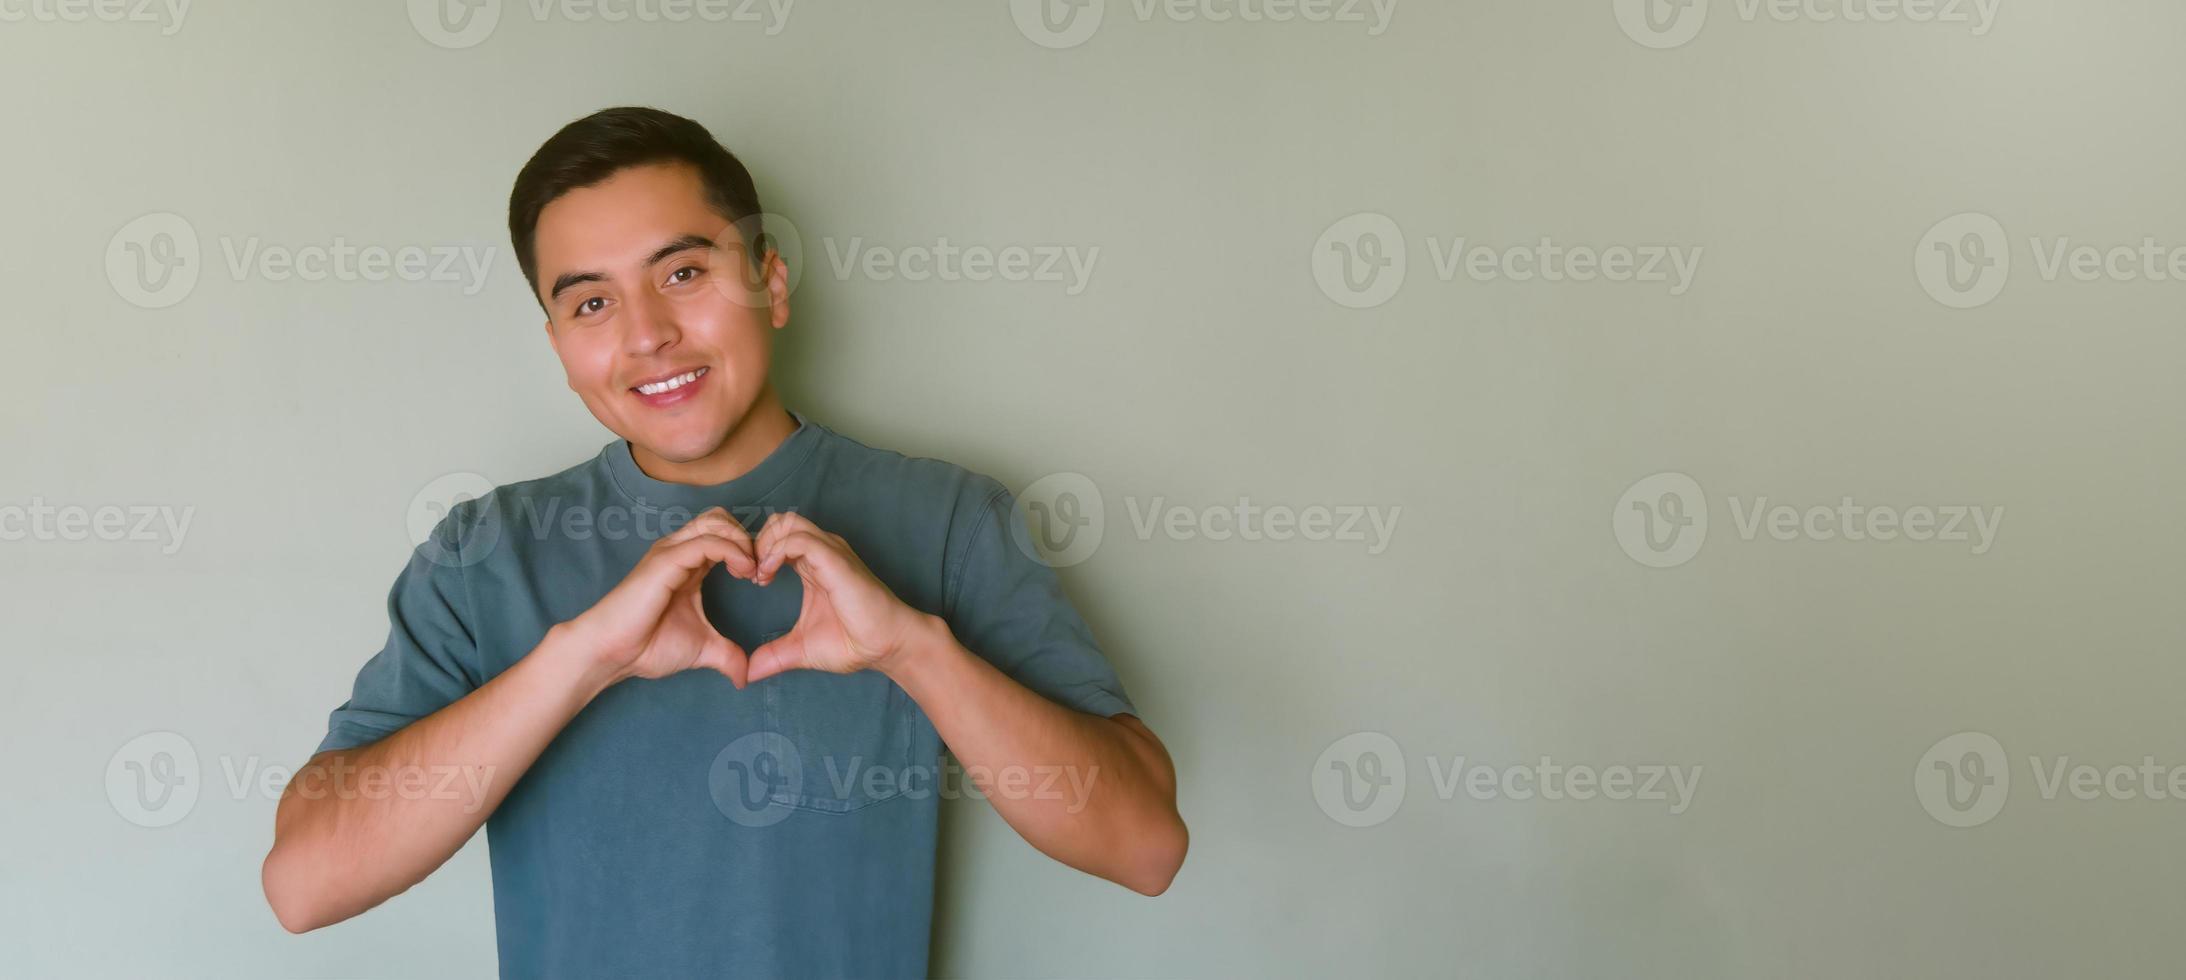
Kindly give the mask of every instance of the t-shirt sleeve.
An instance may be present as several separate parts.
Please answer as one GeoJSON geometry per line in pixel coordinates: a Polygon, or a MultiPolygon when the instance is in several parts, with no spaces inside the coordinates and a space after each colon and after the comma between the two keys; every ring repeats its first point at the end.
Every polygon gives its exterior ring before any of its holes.
{"type": "Polygon", "coordinates": [[[375,742],[457,700],[482,684],[476,639],[470,628],[460,529],[464,524],[460,506],[434,528],[432,535],[415,549],[390,590],[387,601],[389,629],[384,645],[358,672],[350,698],[331,713],[326,734],[316,752],[351,748],[375,742]]]}
{"type": "Polygon", "coordinates": [[[1085,622],[1063,593],[1056,571],[1019,546],[1025,537],[1011,532],[1019,518],[1013,495],[998,482],[980,476],[963,494],[951,526],[949,572],[943,615],[958,641],[1025,687],[1066,707],[1103,717],[1136,712],[1111,665],[1100,652],[1085,622]]]}

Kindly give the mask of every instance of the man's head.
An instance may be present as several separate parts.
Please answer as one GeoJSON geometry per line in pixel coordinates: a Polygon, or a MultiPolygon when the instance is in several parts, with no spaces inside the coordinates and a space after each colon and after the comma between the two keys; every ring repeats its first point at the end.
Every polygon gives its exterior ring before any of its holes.
{"type": "Polygon", "coordinates": [[[788,323],[788,274],[782,259],[764,244],[757,194],[744,166],[697,123],[658,109],[616,107],[568,124],[543,145],[518,174],[509,204],[509,228],[521,269],[547,316],[545,328],[570,384],[599,421],[643,451],[673,464],[694,461],[714,453],[769,391],[767,378],[772,332],[788,323]]]}

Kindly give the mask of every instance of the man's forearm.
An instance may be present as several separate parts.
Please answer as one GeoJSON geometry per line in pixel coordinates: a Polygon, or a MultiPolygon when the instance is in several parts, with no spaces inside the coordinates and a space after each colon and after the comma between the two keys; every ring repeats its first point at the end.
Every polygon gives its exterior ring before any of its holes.
{"type": "Polygon", "coordinates": [[[957,642],[940,619],[928,616],[928,628],[882,669],[922,707],[941,737],[1004,819],[1037,849],[1063,863],[1151,895],[1165,890],[1184,859],[1188,831],[1176,809],[1174,766],[1158,739],[1135,716],[1098,717],[1061,706],[1022,686],[957,642]]]}
{"type": "Polygon", "coordinates": [[[277,810],[275,842],[262,867],[262,883],[270,905],[285,928],[298,933],[354,917],[417,883],[451,857],[478,829],[554,737],[613,678],[559,626],[532,653],[468,695],[369,746],[320,753],[291,779],[277,810]]]}

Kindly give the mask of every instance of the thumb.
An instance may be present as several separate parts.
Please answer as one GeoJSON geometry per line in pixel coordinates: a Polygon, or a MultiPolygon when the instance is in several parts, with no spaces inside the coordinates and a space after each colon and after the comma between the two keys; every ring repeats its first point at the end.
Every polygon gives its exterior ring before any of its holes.
{"type": "Polygon", "coordinates": [[[763,644],[750,654],[748,682],[754,683],[777,674],[806,667],[804,638],[798,630],[794,630],[763,644]]]}
{"type": "Polygon", "coordinates": [[[716,632],[705,644],[695,665],[718,671],[730,679],[735,687],[740,690],[748,685],[749,658],[741,647],[716,632]]]}

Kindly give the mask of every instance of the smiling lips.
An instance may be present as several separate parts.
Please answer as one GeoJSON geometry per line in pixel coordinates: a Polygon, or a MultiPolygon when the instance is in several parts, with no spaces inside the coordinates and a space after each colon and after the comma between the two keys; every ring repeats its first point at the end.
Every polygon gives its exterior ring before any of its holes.
{"type": "Polygon", "coordinates": [[[701,383],[710,373],[710,367],[700,367],[677,374],[653,379],[634,386],[629,389],[640,401],[651,407],[661,408],[677,404],[694,397],[701,383]]]}

